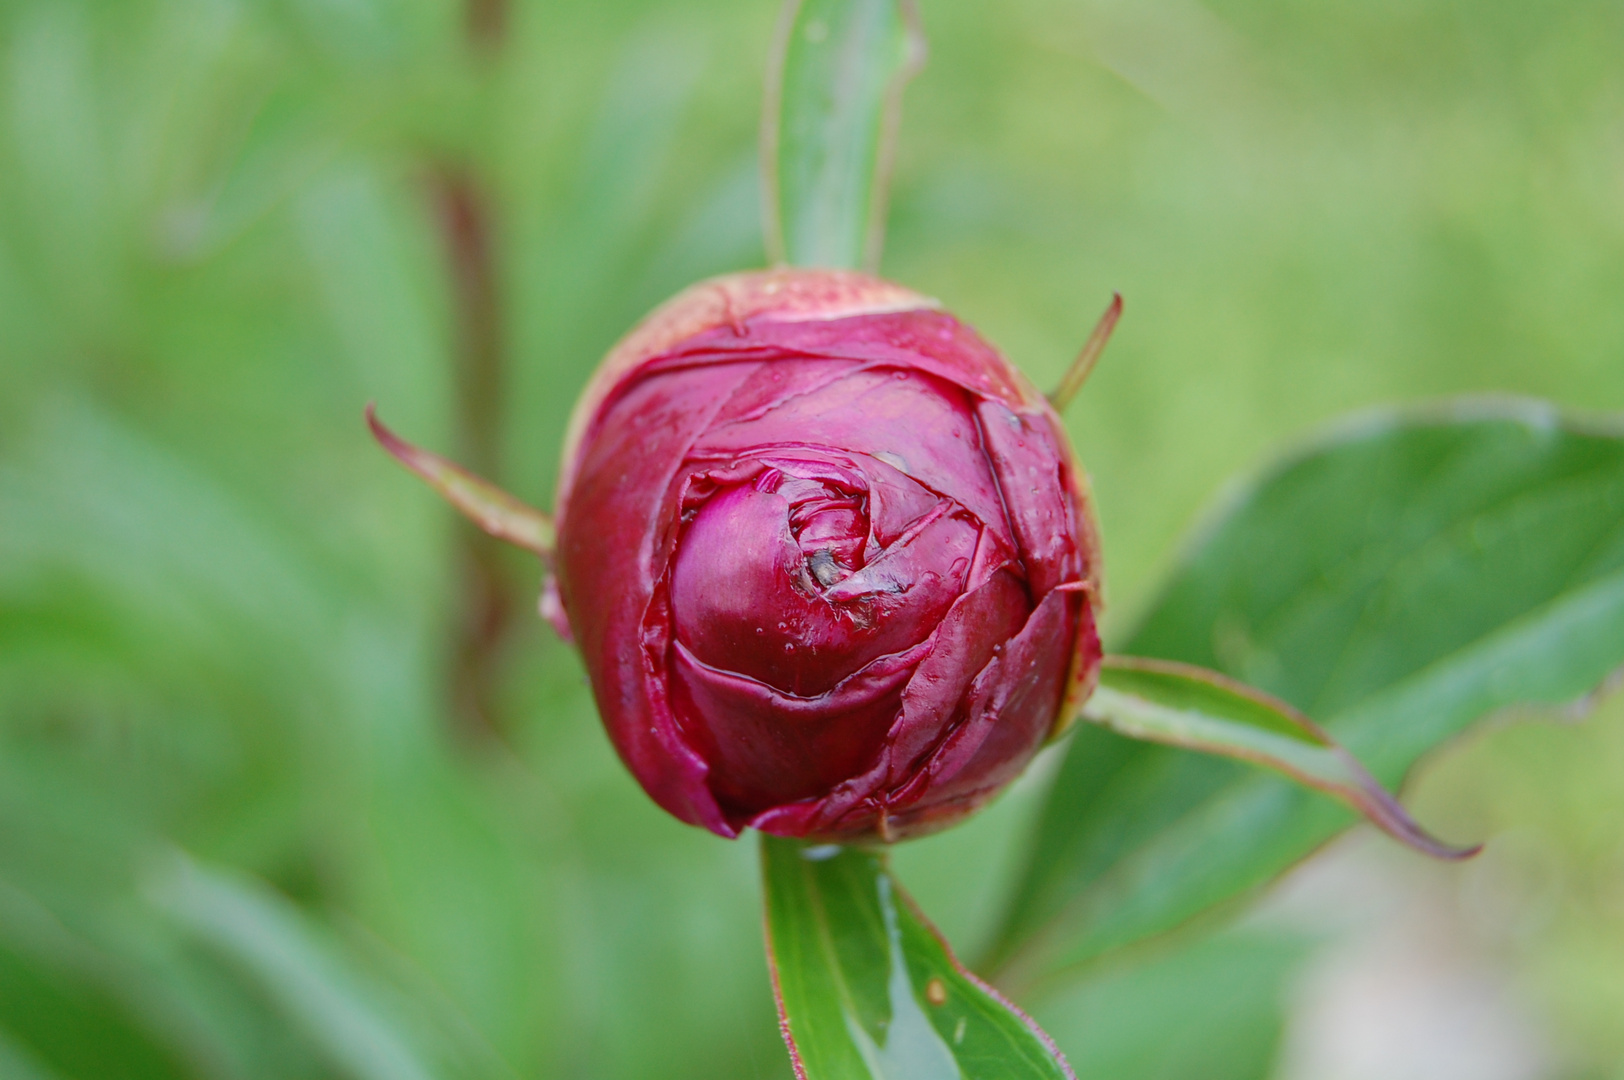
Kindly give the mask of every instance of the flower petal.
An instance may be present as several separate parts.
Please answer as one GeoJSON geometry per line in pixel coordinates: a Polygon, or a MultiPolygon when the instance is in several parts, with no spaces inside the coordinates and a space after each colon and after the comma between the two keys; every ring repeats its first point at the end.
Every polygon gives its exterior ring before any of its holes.
{"type": "Polygon", "coordinates": [[[877,660],[825,693],[809,697],[788,694],[753,679],[707,666],[678,642],[671,661],[673,702],[712,767],[709,784],[730,812],[746,816],[779,803],[790,802],[826,791],[864,767],[898,711],[902,690],[928,647],[924,646],[877,660]]]}
{"type": "Polygon", "coordinates": [[[606,728],[629,769],[662,807],[681,819],[729,836],[733,833],[705,783],[706,764],[686,746],[664,699],[665,655],[668,647],[669,615],[654,609],[655,587],[679,508],[668,492],[684,455],[735,386],[754,370],[752,365],[717,365],[698,376],[650,378],[627,388],[608,408],[584,446],[575,477],[575,496],[559,523],[558,574],[563,605],[589,673],[606,728]]]}

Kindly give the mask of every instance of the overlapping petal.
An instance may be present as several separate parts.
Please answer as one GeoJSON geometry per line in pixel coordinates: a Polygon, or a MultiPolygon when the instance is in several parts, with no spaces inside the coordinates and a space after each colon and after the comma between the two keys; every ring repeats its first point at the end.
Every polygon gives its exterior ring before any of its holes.
{"type": "Polygon", "coordinates": [[[860,275],[778,271],[702,285],[660,311],[613,352],[573,423],[560,501],[559,597],[585,658],[608,729],[627,764],[663,807],[726,836],[747,825],[794,836],[891,838],[940,826],[978,806],[1016,775],[1053,729],[1066,699],[1093,678],[1100,652],[1093,626],[1097,555],[1084,486],[1053,412],[989,345],[925,299],[860,275]]]}

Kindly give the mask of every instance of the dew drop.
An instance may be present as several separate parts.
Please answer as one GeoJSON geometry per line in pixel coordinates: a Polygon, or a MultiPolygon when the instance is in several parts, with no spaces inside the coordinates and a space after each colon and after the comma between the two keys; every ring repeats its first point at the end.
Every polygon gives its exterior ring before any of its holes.
{"type": "Polygon", "coordinates": [[[911,475],[907,460],[900,455],[889,451],[875,451],[874,457],[897,469],[905,474],[911,475]]]}

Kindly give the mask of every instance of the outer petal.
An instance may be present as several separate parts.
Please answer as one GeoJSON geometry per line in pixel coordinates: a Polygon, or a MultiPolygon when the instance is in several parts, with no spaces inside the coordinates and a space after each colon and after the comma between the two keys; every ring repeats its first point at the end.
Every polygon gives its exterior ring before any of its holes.
{"type": "Polygon", "coordinates": [[[787,355],[860,361],[866,365],[920,370],[961,387],[974,396],[1001,400],[1012,408],[1028,409],[1044,401],[1025,378],[971,329],[946,312],[932,309],[853,313],[836,311],[819,318],[784,319],[771,312],[724,325],[719,325],[677,343],[652,362],[653,366],[682,364],[694,356],[773,348],[787,355]]]}
{"type": "Polygon", "coordinates": [[[888,836],[885,820],[894,792],[911,778],[951,728],[951,722],[974,678],[996,655],[1002,643],[1018,633],[1026,617],[1024,589],[1013,575],[1000,569],[990,574],[982,586],[962,596],[938,627],[929,644],[930,654],[920,662],[902,696],[901,706],[866,770],[832,788],[827,795],[778,807],[760,814],[748,824],[776,835],[838,839],[878,832],[888,836]]]}
{"type": "Polygon", "coordinates": [[[602,424],[600,434],[584,446],[575,485],[579,497],[567,518],[560,521],[557,563],[562,603],[583,657],[606,728],[625,763],[653,798],[674,816],[725,835],[734,834],[705,783],[708,768],[679,732],[665,697],[665,655],[669,646],[669,616],[651,609],[658,577],[663,571],[680,500],[672,494],[673,480],[686,451],[736,386],[753,372],[755,364],[718,365],[697,374],[657,376],[633,386],[613,404],[613,422],[602,424]]]}
{"type": "Polygon", "coordinates": [[[734,326],[764,313],[780,319],[814,318],[937,307],[936,301],[890,282],[855,272],[807,271],[784,268],[768,271],[728,275],[695,284],[660,306],[633,329],[609,352],[578,400],[566,429],[555,520],[564,519],[574,487],[583,440],[609,396],[640,366],[687,338],[719,326],[734,326]]]}
{"type": "MultiPolygon", "coordinates": [[[[950,706],[957,717],[922,760],[902,761],[900,731],[911,720],[899,718],[880,763],[820,799],[810,799],[764,812],[747,824],[777,835],[838,840],[877,834],[890,841],[935,831],[974,811],[1015,778],[1043,744],[1066,688],[1073,640],[1091,672],[1098,669],[1101,651],[1090,607],[1080,589],[1053,591],[1019,630],[979,668],[965,664],[975,675],[960,674],[950,706]]],[[[972,618],[956,622],[951,616],[940,630],[947,635],[974,625],[972,618]]],[[[906,693],[916,692],[930,659],[920,666],[906,693]]],[[[960,648],[989,648],[975,635],[967,635],[960,648]]],[[[980,614],[981,605],[971,604],[965,614],[980,614]]],[[[917,704],[912,722],[923,728],[917,704]]],[[[944,663],[943,672],[963,670],[944,663]]],[[[939,706],[940,698],[925,707],[939,706]]]]}
{"type": "Polygon", "coordinates": [[[923,646],[874,661],[826,693],[812,697],[793,696],[746,677],[708,667],[679,645],[673,658],[673,699],[709,761],[715,764],[710,781],[731,816],[744,818],[769,806],[825,792],[862,768],[896,716],[902,691],[927,647],[923,646]]]}
{"type": "Polygon", "coordinates": [[[1044,414],[1020,414],[997,401],[983,400],[976,409],[981,432],[1028,575],[1029,586],[1035,599],[1041,599],[1058,585],[1081,580],[1085,570],[1078,525],[1078,511],[1063,471],[1066,460],[1064,444],[1044,414]]]}
{"type": "Polygon", "coordinates": [[[1063,695],[1070,664],[1069,645],[1078,631],[1091,643],[1098,664],[1098,640],[1081,594],[1066,591],[1050,593],[1022,630],[975,679],[965,700],[964,719],[913,779],[893,800],[894,829],[898,834],[928,831],[933,822],[951,820],[976,807],[1017,776],[1046,738],[1063,695]]]}

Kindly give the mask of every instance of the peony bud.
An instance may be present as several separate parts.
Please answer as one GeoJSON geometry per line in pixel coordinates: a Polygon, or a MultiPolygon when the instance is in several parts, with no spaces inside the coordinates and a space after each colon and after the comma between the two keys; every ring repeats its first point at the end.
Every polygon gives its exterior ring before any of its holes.
{"type": "Polygon", "coordinates": [[[746,826],[789,837],[887,840],[936,829],[974,810],[1015,776],[1093,688],[1101,653],[1095,628],[1099,551],[1083,480],[1053,409],[992,347],[930,300],[882,280],[846,272],[775,270],[702,282],[659,308],[611,351],[575,410],[566,440],[556,519],[558,536],[551,608],[578,642],[606,728],[627,765],[657,803],[681,819],[730,837],[746,826]]]}

